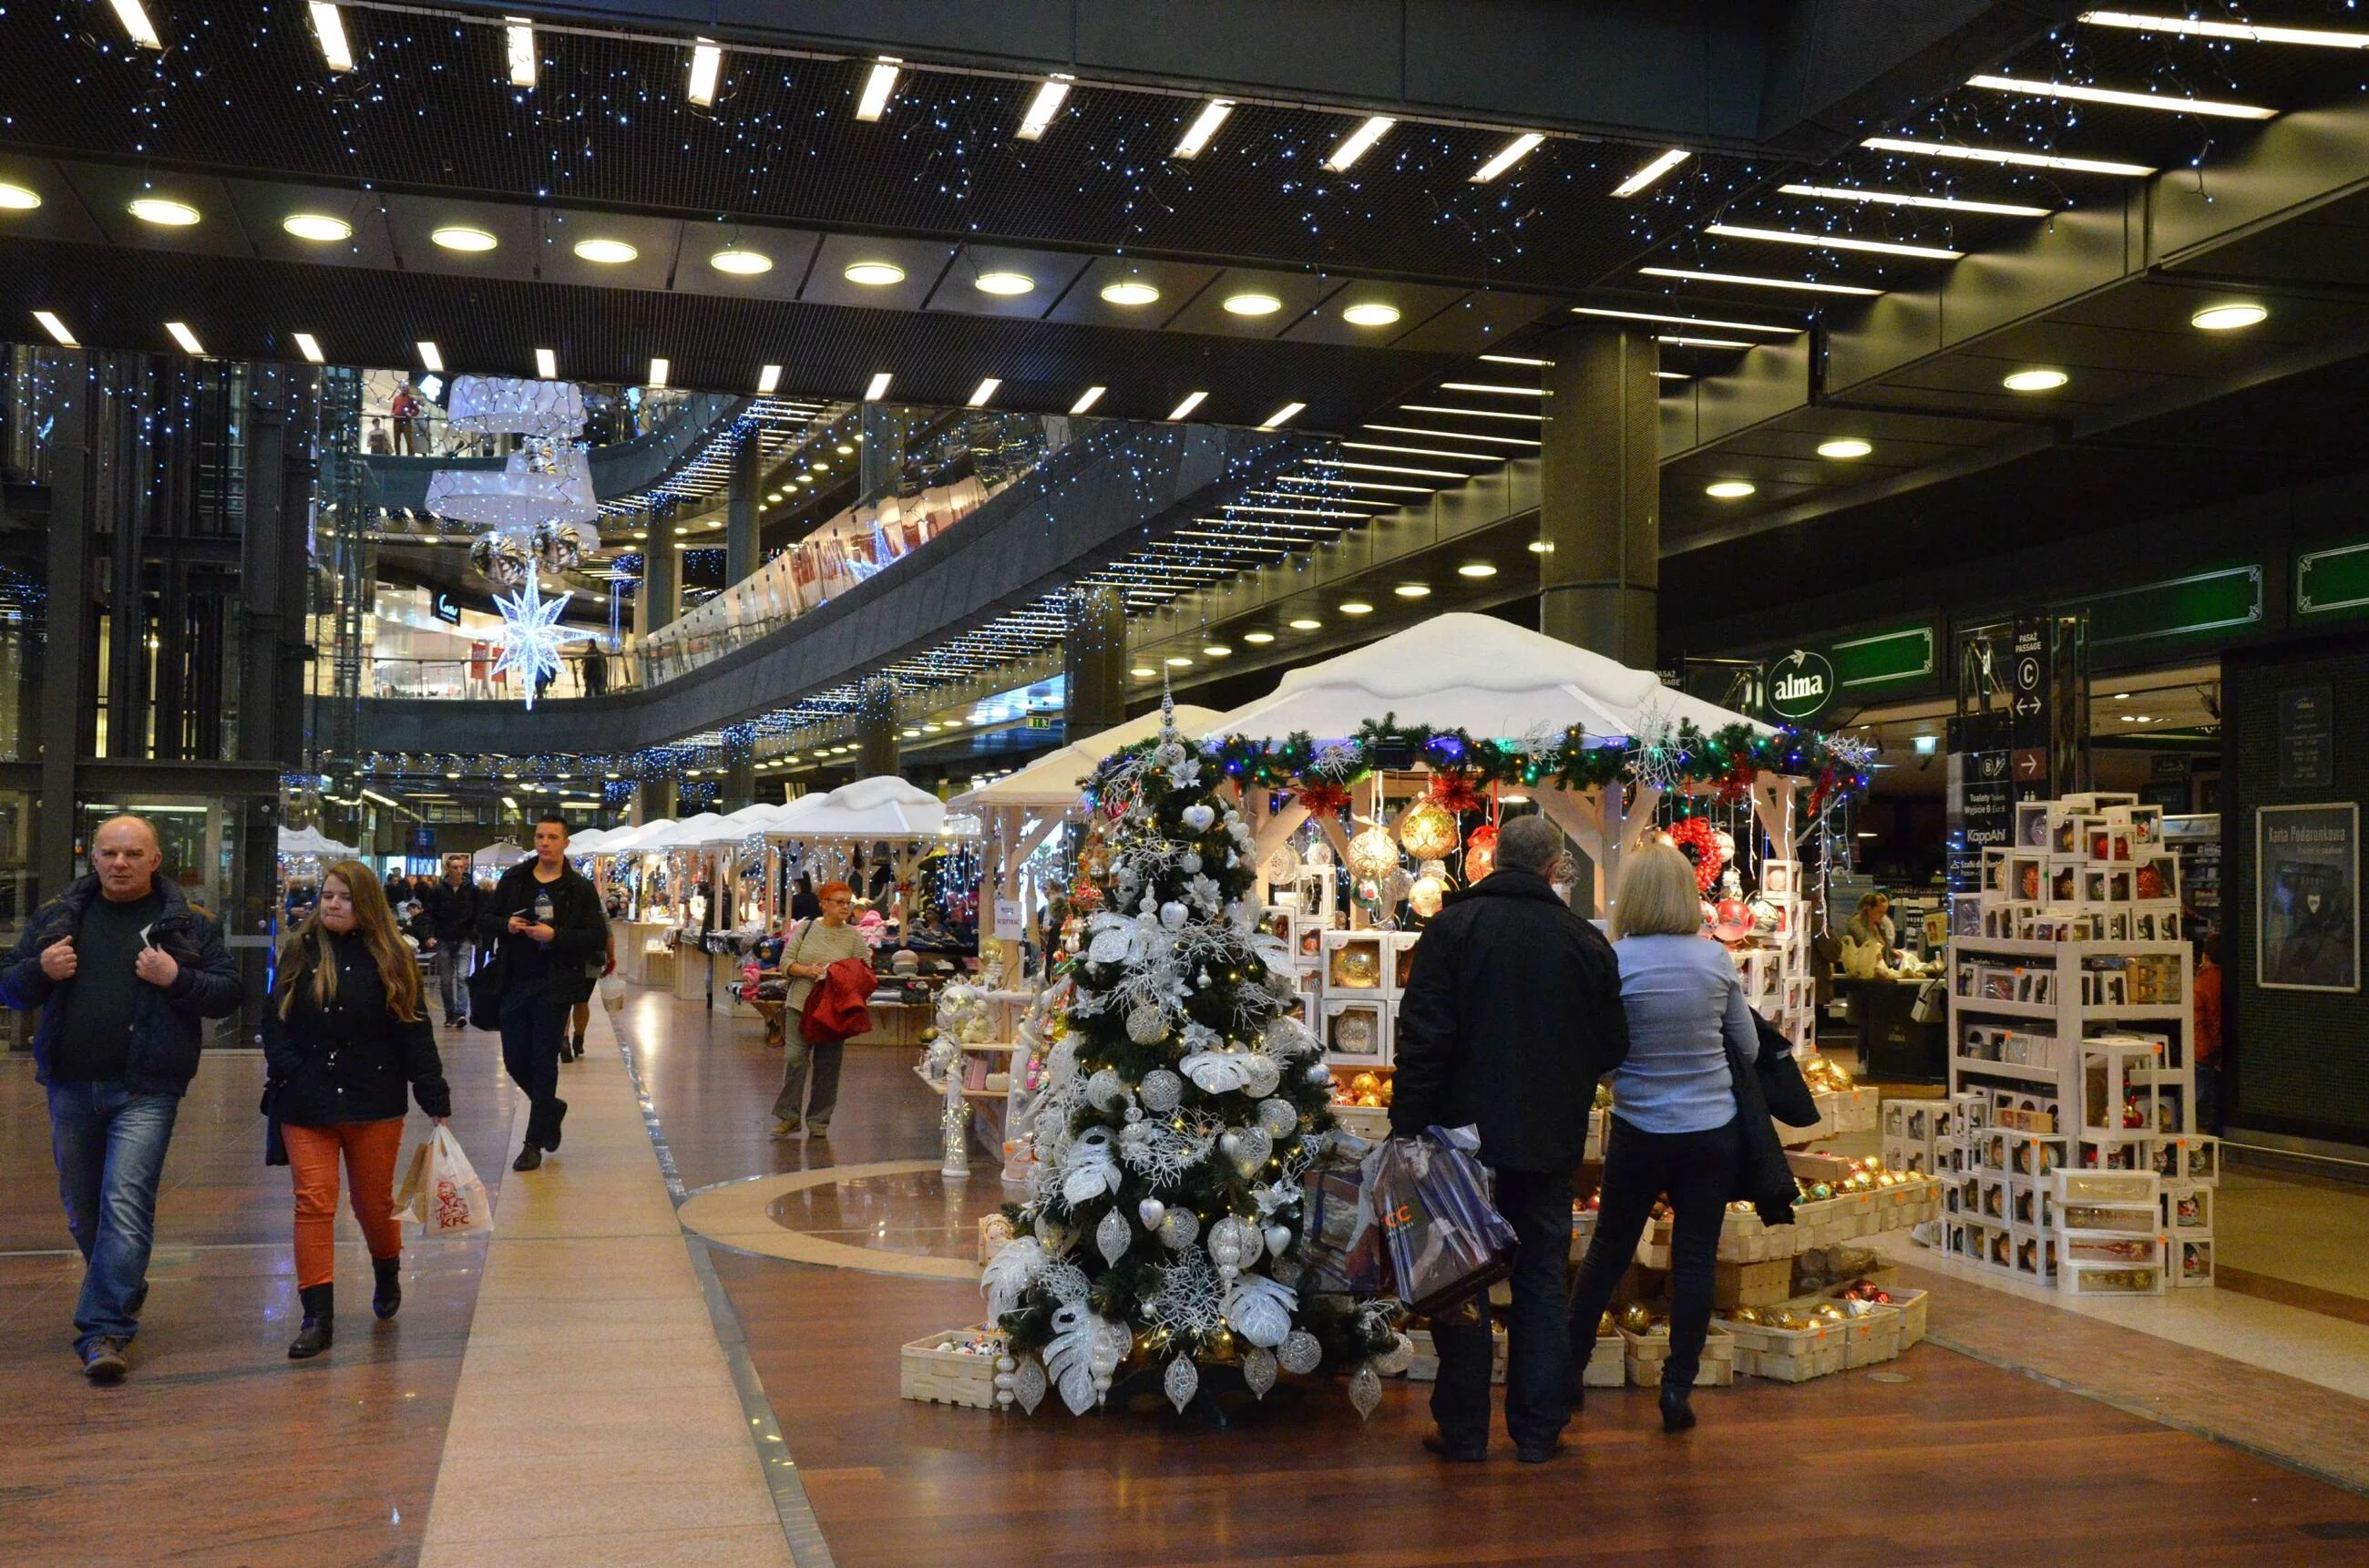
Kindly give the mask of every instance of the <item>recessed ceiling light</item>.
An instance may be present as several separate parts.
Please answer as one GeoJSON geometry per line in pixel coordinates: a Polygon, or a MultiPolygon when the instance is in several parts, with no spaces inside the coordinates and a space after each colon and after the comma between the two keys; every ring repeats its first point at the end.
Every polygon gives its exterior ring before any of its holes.
{"type": "Polygon", "coordinates": [[[2233,330],[2255,326],[2267,318],[2268,312],[2261,304],[2250,303],[2239,303],[2205,307],[2192,315],[2192,326],[2202,330],[2214,331],[2233,330]]]}
{"type": "Polygon", "coordinates": [[[855,111],[855,118],[861,121],[877,121],[884,113],[897,83],[901,60],[897,57],[880,56],[873,64],[867,74],[855,111]]]}
{"type": "Polygon", "coordinates": [[[328,0],[310,0],[309,10],[316,40],[327,69],[333,73],[349,73],[354,67],[354,61],[338,6],[328,0]]]}
{"type": "Polygon", "coordinates": [[[1775,336],[1794,336],[1803,329],[1799,327],[1700,318],[1602,307],[1573,306],[1573,313],[1596,317],[1637,320],[1688,326],[1696,326],[1755,332],[1775,336]]]}
{"type": "Polygon", "coordinates": [[[626,242],[606,238],[591,238],[578,242],[573,248],[576,256],[586,261],[602,265],[617,265],[632,261],[638,257],[637,247],[626,242]]]}
{"type": "Polygon", "coordinates": [[[1397,597],[1413,600],[1427,597],[1432,591],[1428,584],[1413,582],[1398,584],[1392,590],[1397,597]]]}
{"type": "Polygon", "coordinates": [[[2258,25],[2249,22],[2203,20],[2193,17],[2089,10],[2078,17],[2085,24],[2249,42],[2276,43],[2369,51],[2369,33],[2258,25]]]}
{"type": "Polygon", "coordinates": [[[881,372],[874,374],[869,381],[864,398],[864,402],[878,402],[884,400],[887,395],[892,380],[891,372],[881,372]]]}
{"type": "Polygon", "coordinates": [[[1086,414],[1105,394],[1106,388],[1100,385],[1087,387],[1071,405],[1069,411],[1073,417],[1086,414]]]}
{"type": "Polygon", "coordinates": [[[814,482],[813,477],[810,474],[801,473],[794,477],[793,483],[801,484],[810,484],[814,482]]]}
{"type": "Polygon", "coordinates": [[[1360,601],[1349,601],[1342,602],[1336,606],[1340,613],[1351,616],[1361,616],[1372,612],[1374,607],[1371,603],[1360,601]]]}
{"type": "Polygon", "coordinates": [[[498,241],[492,234],[478,228],[464,225],[448,225],[435,229],[430,239],[440,247],[455,252],[476,253],[490,251],[496,248],[498,241]]]}
{"type": "Polygon", "coordinates": [[[194,225],[201,220],[197,208],[184,202],[162,197],[143,197],[132,200],[128,207],[129,212],[143,222],[160,226],[176,227],[194,225]]]}
{"type": "Polygon", "coordinates": [[[1968,79],[1968,86],[2001,92],[2129,108],[2140,108],[2207,117],[2260,120],[2274,118],[2278,111],[2267,107],[2170,95],[2105,88],[2090,86],[1979,74],[1968,79]]]}
{"type": "Polygon", "coordinates": [[[1666,346],[1714,349],[1744,349],[1756,346],[1745,341],[1731,339],[1711,338],[1671,334],[1656,336],[1656,342],[1666,346]]]}
{"type": "Polygon", "coordinates": [[[1528,544],[1527,548],[1530,553],[1539,555],[1551,554],[1553,548],[1551,544],[1542,540],[1533,540],[1528,544]]]}
{"type": "Polygon", "coordinates": [[[1312,631],[1322,628],[1322,623],[1319,620],[1311,618],[1300,618],[1289,621],[1288,624],[1292,629],[1301,631],[1312,631]]]}
{"type": "Polygon", "coordinates": [[[1130,672],[1135,678],[1143,679],[1155,677],[1159,672],[1156,669],[1147,666],[1136,666],[1131,669],[1130,672]]]}
{"type": "Polygon", "coordinates": [[[1257,645],[1270,644],[1275,640],[1274,634],[1264,632],[1251,632],[1243,635],[1242,640],[1247,643],[1257,645]]]}
{"type": "Polygon", "coordinates": [[[441,372],[444,369],[440,348],[434,341],[421,340],[415,346],[424,369],[431,372],[441,372]]]}
{"type": "Polygon", "coordinates": [[[1381,326],[1392,324],[1401,319],[1402,312],[1396,307],[1386,303],[1376,301],[1368,301],[1350,305],[1342,311],[1343,319],[1352,325],[1362,326],[1381,326]]]}
{"type": "Polygon", "coordinates": [[[1951,260],[1960,259],[1965,253],[1955,249],[1872,240],[1823,232],[1796,232],[1715,223],[1706,226],[1704,232],[1715,236],[1928,259],[1951,260]]]}
{"type": "Polygon", "coordinates": [[[140,0],[112,0],[112,7],[120,24],[135,44],[152,50],[163,50],[162,40],[140,0]]]}
{"type": "Polygon", "coordinates": [[[967,406],[973,407],[983,407],[991,400],[1001,384],[1001,378],[988,377],[980,381],[967,401],[967,406]]]}
{"type": "Polygon", "coordinates": [[[753,276],[772,270],[773,263],[769,255],[754,249],[739,246],[733,246],[714,253],[709,259],[711,267],[726,273],[741,276],[753,276]]]}
{"type": "Polygon", "coordinates": [[[2045,155],[2010,149],[1970,146],[1894,138],[1879,137],[1863,140],[1861,146],[1871,150],[2007,166],[2053,169],[2058,171],[2142,177],[2157,173],[2155,166],[2112,161],[2045,155]]]}
{"type": "Polygon", "coordinates": [[[2119,701],[2126,701],[2131,700],[2132,693],[2125,692],[2112,692],[2112,700],[2119,701]]]}
{"type": "Polygon", "coordinates": [[[1457,569],[1459,576],[1476,579],[1492,578],[1497,575],[1498,569],[1494,564],[1483,562],[1472,562],[1460,565],[1457,569]]]}
{"type": "Polygon", "coordinates": [[[1617,198],[1626,198],[1637,195],[1648,189],[1668,173],[1688,159],[1691,155],[1687,150],[1675,148],[1664,152],[1613,189],[1611,195],[1617,198]]]}
{"type": "Polygon", "coordinates": [[[344,220],[329,214],[302,212],[290,215],[283,220],[282,229],[292,236],[310,242],[324,243],[341,241],[349,238],[352,232],[352,225],[344,220]]]}
{"type": "Polygon", "coordinates": [[[1680,280],[1796,290],[1807,292],[1858,296],[1878,296],[1884,292],[1875,288],[1790,279],[1648,266],[1638,269],[1640,275],[1666,278],[1680,280]]]}
{"type": "Polygon", "coordinates": [[[1207,395],[1205,391],[1196,390],[1188,394],[1171,412],[1166,418],[1172,422],[1184,419],[1200,406],[1207,395]]]}
{"type": "Polygon", "coordinates": [[[1369,151],[1396,122],[1390,117],[1374,116],[1368,118],[1337,145],[1324,162],[1323,167],[1333,172],[1345,172],[1369,151]]]}
{"type": "Polygon", "coordinates": [[[1494,180],[1518,163],[1545,140],[1541,133],[1525,132],[1516,137],[1469,177],[1469,183],[1487,183],[1494,180]]]}
{"type": "Polygon", "coordinates": [[[687,101],[697,107],[713,107],[720,75],[721,49],[711,40],[696,39],[693,45],[686,90],[687,101]]]}
{"type": "Polygon", "coordinates": [[[1203,651],[1205,656],[1212,658],[1223,658],[1230,657],[1232,651],[1231,647],[1226,644],[1213,643],[1205,646],[1203,651]]]}
{"type": "Polygon", "coordinates": [[[543,379],[556,379],[558,374],[555,352],[548,348],[537,348],[534,352],[538,376],[543,379]]]}
{"type": "Polygon", "coordinates": [[[28,188],[9,182],[0,181],[0,211],[29,211],[39,208],[43,202],[39,194],[28,188]]]}
{"type": "Polygon", "coordinates": [[[756,391],[761,395],[770,395],[778,390],[784,368],[778,364],[766,364],[761,367],[756,391]]]}
{"type": "Polygon", "coordinates": [[[2049,391],[2064,386],[2069,382],[2069,375],[2061,370],[2050,368],[2035,368],[2014,372],[2004,377],[2002,383],[2008,390],[2022,393],[2049,391]]]}
{"type": "Polygon", "coordinates": [[[1163,661],[1168,668],[1190,668],[1192,661],[1189,658],[1178,656],[1170,656],[1163,661]]]}
{"type": "Polygon", "coordinates": [[[198,338],[187,325],[178,321],[168,321],[165,325],[168,333],[184,351],[194,356],[202,356],[203,350],[198,338]]]}
{"type": "Polygon", "coordinates": [[[1844,200],[1872,204],[1962,212],[1986,215],[2021,217],[2048,217],[2053,210],[2048,207],[1978,200],[1875,189],[1794,184],[1780,186],[1780,193],[1822,200],[1844,200]]]}
{"type": "Polygon", "coordinates": [[[1272,314],[1281,309],[1282,302],[1275,296],[1259,292],[1243,292],[1228,296],[1223,302],[1223,308],[1230,314],[1245,316],[1261,316],[1272,314]]]}
{"type": "Polygon", "coordinates": [[[1868,456],[1872,451],[1871,443],[1860,438],[1836,438],[1820,443],[1815,450],[1823,457],[1837,460],[1852,460],[1868,456]]]}
{"type": "Polygon", "coordinates": [[[907,727],[900,730],[901,737],[910,738],[918,738],[922,734],[922,730],[918,727],[907,727]]]}
{"type": "Polygon", "coordinates": [[[834,449],[837,453],[843,455],[853,455],[855,449],[851,445],[841,441],[834,449]]]}
{"type": "Polygon", "coordinates": [[[1055,74],[1041,85],[1032,100],[1016,134],[1022,140],[1037,140],[1049,126],[1068,95],[1072,78],[1062,74],[1055,74]]]}
{"type": "Polygon", "coordinates": [[[998,270],[981,274],[975,279],[974,286],[980,292],[1001,296],[1019,296],[1032,292],[1035,286],[1033,278],[1016,271],[998,270]]]}
{"type": "Polygon", "coordinates": [[[1748,497],[1756,493],[1756,486],[1748,481],[1738,479],[1714,481],[1705,486],[1705,494],[1714,498],[1732,499],[1748,497]]]}
{"type": "Polygon", "coordinates": [[[1158,287],[1139,279],[1126,279],[1104,285],[1100,292],[1100,296],[1105,303],[1125,307],[1139,306],[1156,302],[1161,296],[1158,287]]]}
{"type": "Polygon", "coordinates": [[[1207,102],[1172,151],[1171,156],[1184,159],[1193,158],[1205,149],[1233,107],[1233,100],[1214,98],[1207,102]]]}
{"type": "Polygon", "coordinates": [[[663,389],[667,387],[670,372],[670,364],[669,359],[662,357],[654,357],[649,361],[648,374],[646,385],[653,389],[663,389]]]}
{"type": "Polygon", "coordinates": [[[525,17],[510,17],[505,18],[506,62],[509,84],[518,88],[532,89],[536,86],[537,65],[537,52],[532,22],[525,17]]]}
{"type": "Polygon", "coordinates": [[[906,275],[904,269],[890,262],[876,260],[853,262],[844,269],[842,276],[849,281],[866,287],[879,287],[892,285],[903,280],[906,275]]]}
{"type": "Polygon", "coordinates": [[[296,332],[291,335],[300,352],[309,363],[321,364],[325,362],[325,357],[317,340],[311,333],[296,332]]]}
{"type": "Polygon", "coordinates": [[[1288,422],[1306,408],[1305,402],[1294,401],[1283,406],[1260,423],[1258,428],[1264,429],[1274,429],[1288,422]]]}

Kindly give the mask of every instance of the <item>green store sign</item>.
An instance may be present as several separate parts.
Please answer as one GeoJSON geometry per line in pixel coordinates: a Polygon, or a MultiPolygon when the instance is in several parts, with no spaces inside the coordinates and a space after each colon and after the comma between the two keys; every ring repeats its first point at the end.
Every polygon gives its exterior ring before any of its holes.
{"type": "Polygon", "coordinates": [[[1806,723],[1816,719],[1830,705],[1837,689],[1835,667],[1823,654],[1797,648],[1769,663],[1766,676],[1766,704],[1771,715],[1792,723],[1806,723]]]}

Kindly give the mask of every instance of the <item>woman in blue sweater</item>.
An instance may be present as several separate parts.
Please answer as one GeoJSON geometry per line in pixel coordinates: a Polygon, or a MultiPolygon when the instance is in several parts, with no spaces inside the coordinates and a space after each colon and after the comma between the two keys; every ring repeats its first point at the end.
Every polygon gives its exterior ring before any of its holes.
{"type": "Polygon", "coordinates": [[[1612,925],[1631,1044],[1627,1059],[1612,1077],[1613,1095],[1599,1216],[1571,1305],[1574,1356],[1581,1371],[1596,1344],[1596,1324],[1632,1254],[1656,1196],[1666,1193],[1673,1211],[1671,1344],[1659,1396],[1665,1431],[1678,1432],[1696,1424],[1688,1401],[1711,1315],[1715,1254],[1726,1204],[1734,1193],[1741,1150],[1730,1050],[1750,1062],[1758,1049],[1754,1024],[1730,958],[1718,944],[1703,936],[1695,871],[1677,849],[1664,840],[1641,848],[1622,868],[1612,925]]]}

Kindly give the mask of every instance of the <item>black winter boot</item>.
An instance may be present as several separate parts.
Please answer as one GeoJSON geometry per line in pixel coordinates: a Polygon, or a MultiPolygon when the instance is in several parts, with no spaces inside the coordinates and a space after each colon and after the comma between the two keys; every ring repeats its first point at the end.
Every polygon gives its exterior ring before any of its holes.
{"type": "Polygon", "coordinates": [[[375,1286],[372,1305],[375,1316],[382,1321],[395,1318],[403,1299],[399,1276],[401,1264],[399,1256],[385,1258],[372,1258],[375,1286]]]}
{"type": "Polygon", "coordinates": [[[1697,1424],[1697,1418],[1690,1405],[1690,1387],[1678,1386],[1665,1379],[1660,1386],[1659,1400],[1665,1433],[1675,1434],[1691,1428],[1697,1424]]]}
{"type": "Polygon", "coordinates": [[[334,1341],[334,1284],[323,1284],[299,1289],[303,1316],[300,1333],[289,1346],[288,1355],[292,1359],[311,1358],[327,1350],[334,1341]]]}

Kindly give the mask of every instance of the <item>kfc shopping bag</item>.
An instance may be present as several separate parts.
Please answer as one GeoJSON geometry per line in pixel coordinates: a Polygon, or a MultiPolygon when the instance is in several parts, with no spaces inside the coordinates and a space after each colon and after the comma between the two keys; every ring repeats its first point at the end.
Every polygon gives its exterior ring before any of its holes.
{"type": "Polygon", "coordinates": [[[1390,1138],[1368,1155],[1363,1166],[1368,1200],[1379,1218],[1399,1299],[1415,1314],[1429,1316],[1510,1275],[1515,1262],[1516,1233],[1491,1204],[1485,1172],[1472,1155],[1479,1142],[1471,1128],[1449,1130],[1435,1127],[1421,1136],[1390,1138]]]}
{"type": "Polygon", "coordinates": [[[1339,1163],[1310,1170],[1304,1181],[1303,1224],[1304,1291],[1368,1297],[1389,1293],[1390,1283],[1390,1262],[1381,1227],[1369,1201],[1360,1169],[1356,1164],[1339,1163]]]}
{"type": "Polygon", "coordinates": [[[454,1138],[441,1125],[429,1144],[421,1221],[423,1239],[486,1238],[493,1230],[491,1206],[486,1189],[454,1138]]]}

